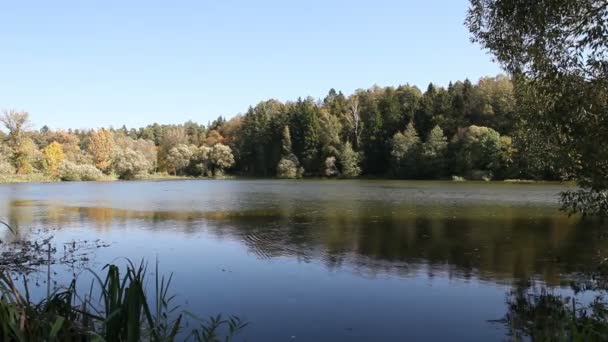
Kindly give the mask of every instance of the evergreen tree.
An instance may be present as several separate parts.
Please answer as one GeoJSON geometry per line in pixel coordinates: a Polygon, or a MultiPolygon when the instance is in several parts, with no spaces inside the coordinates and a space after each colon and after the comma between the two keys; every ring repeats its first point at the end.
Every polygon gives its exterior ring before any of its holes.
{"type": "Polygon", "coordinates": [[[381,174],[387,171],[389,155],[386,141],[383,140],[383,118],[378,108],[377,102],[369,91],[364,94],[359,95],[361,105],[361,112],[363,127],[361,142],[361,148],[364,154],[364,169],[367,173],[374,174],[381,174]]]}
{"type": "Polygon", "coordinates": [[[311,97],[305,100],[299,99],[291,109],[290,118],[291,116],[291,123],[290,125],[293,151],[301,162],[304,168],[310,172],[320,171],[321,169],[318,132],[319,128],[319,109],[314,103],[311,97]]]}

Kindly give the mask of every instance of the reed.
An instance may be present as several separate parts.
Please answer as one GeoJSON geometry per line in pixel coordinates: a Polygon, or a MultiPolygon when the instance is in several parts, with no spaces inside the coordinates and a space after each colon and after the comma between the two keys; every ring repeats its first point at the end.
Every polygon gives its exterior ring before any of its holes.
{"type": "Polygon", "coordinates": [[[129,341],[152,341],[156,342],[181,340],[208,341],[230,341],[248,325],[234,315],[225,319],[220,315],[203,320],[190,313],[180,312],[179,306],[173,304],[175,296],[170,293],[172,276],[165,277],[160,275],[157,262],[153,290],[148,292],[146,288],[147,264],[143,262],[136,266],[129,260],[123,273],[117,265],[107,265],[104,269],[105,277],[93,272],[94,279],[87,293],[82,294],[77,291],[75,278],[67,287],[49,293],[42,301],[35,303],[31,300],[25,276],[23,280],[23,291],[19,290],[8,271],[0,269],[0,336],[2,341],[129,341]],[[185,332],[187,325],[185,315],[194,328],[185,332]]]}

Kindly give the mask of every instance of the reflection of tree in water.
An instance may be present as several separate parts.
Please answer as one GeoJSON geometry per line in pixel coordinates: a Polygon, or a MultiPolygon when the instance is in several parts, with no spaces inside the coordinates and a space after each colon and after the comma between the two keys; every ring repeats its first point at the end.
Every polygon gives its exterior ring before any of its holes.
{"type": "Polygon", "coordinates": [[[89,207],[50,205],[35,202],[29,206],[13,204],[8,210],[12,222],[27,223],[38,220],[38,224],[56,227],[91,227],[101,230],[107,230],[135,225],[144,229],[180,231],[186,234],[198,233],[204,230],[220,238],[236,239],[244,244],[260,258],[293,257],[303,261],[320,260],[329,268],[339,268],[345,265],[363,273],[387,273],[405,275],[423,271],[432,276],[434,272],[443,272],[463,278],[475,276],[496,281],[504,281],[540,276],[550,285],[559,285],[563,274],[575,273],[592,259],[594,251],[604,249],[607,244],[604,234],[603,225],[561,215],[552,210],[541,212],[520,207],[503,206],[432,207],[428,205],[375,203],[367,201],[343,203],[311,203],[302,201],[284,200],[263,209],[249,210],[186,211],[132,210],[103,207],[89,207]],[[43,214],[35,214],[36,210],[44,210],[43,214]]]}
{"type": "Polygon", "coordinates": [[[513,340],[556,341],[608,341],[608,303],[606,282],[608,279],[605,266],[601,266],[599,270],[586,274],[579,274],[578,278],[572,282],[571,287],[574,294],[580,296],[568,296],[559,291],[548,288],[543,285],[538,285],[533,282],[518,282],[507,295],[507,312],[504,319],[497,321],[505,324],[513,340]],[[593,298],[582,296],[580,294],[589,294],[593,298]]]}

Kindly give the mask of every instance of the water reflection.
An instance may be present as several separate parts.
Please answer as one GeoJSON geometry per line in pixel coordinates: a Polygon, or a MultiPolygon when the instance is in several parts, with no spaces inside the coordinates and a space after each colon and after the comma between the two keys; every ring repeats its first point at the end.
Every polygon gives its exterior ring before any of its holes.
{"type": "Polygon", "coordinates": [[[564,188],[559,185],[521,185],[486,183],[401,182],[385,181],[248,181],[210,181],[25,184],[0,186],[0,216],[18,229],[18,238],[26,239],[39,228],[56,229],[55,239],[101,240],[112,245],[96,252],[96,268],[119,257],[160,259],[163,270],[175,273],[174,286],[186,309],[202,316],[222,312],[240,315],[253,323],[247,331],[247,339],[252,341],[289,340],[294,336],[299,340],[327,341],[346,340],[503,340],[506,332],[504,325],[487,323],[491,319],[499,319],[512,309],[505,301],[505,294],[511,293],[513,283],[520,284],[529,279],[550,287],[566,283],[580,269],[596,260],[597,251],[606,248],[605,225],[562,215],[556,211],[555,194],[564,188]]]}
{"type": "Polygon", "coordinates": [[[473,276],[498,282],[506,282],[516,279],[538,278],[551,285],[558,285],[568,280],[568,275],[578,271],[592,260],[596,252],[608,246],[604,230],[606,226],[599,223],[558,214],[554,210],[500,205],[489,205],[437,207],[425,205],[366,202],[353,203],[349,206],[327,203],[323,206],[304,202],[284,201],[268,209],[196,211],[162,210],[133,210],[99,206],[74,206],[30,200],[12,200],[5,209],[10,224],[18,229],[20,237],[27,236],[27,230],[35,227],[78,228],[94,229],[100,232],[137,227],[142,229],[178,231],[186,236],[204,231],[217,237],[239,241],[259,258],[291,257],[304,262],[314,261],[323,263],[329,270],[347,267],[363,274],[389,273],[404,276],[417,273],[424,268],[432,278],[434,271],[448,272],[449,277],[468,279],[473,276]]]}

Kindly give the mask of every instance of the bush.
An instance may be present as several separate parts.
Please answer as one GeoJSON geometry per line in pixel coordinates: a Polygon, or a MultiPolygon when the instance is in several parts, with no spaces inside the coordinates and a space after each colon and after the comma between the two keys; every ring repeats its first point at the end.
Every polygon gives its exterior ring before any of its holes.
{"type": "Polygon", "coordinates": [[[193,145],[180,144],[170,150],[166,158],[167,166],[174,171],[174,175],[182,174],[190,164],[195,156],[199,152],[197,147],[193,145]]]}
{"type": "Polygon", "coordinates": [[[350,142],[346,142],[343,146],[340,155],[340,160],[342,175],[342,177],[347,178],[351,178],[358,177],[361,172],[361,168],[359,167],[360,159],[360,154],[354,151],[350,142]]]}
{"type": "Polygon", "coordinates": [[[0,159],[0,174],[6,175],[7,174],[15,174],[16,171],[12,164],[8,161],[6,160],[0,159]]]}
{"type": "Polygon", "coordinates": [[[490,181],[493,177],[493,176],[491,171],[483,170],[471,170],[469,173],[469,179],[474,180],[479,180],[490,181]]]}
{"type": "Polygon", "coordinates": [[[231,148],[229,146],[219,143],[214,145],[209,154],[209,161],[213,164],[214,168],[214,176],[223,175],[224,170],[229,168],[233,166],[235,162],[232,152],[231,148]]]}
{"type": "Polygon", "coordinates": [[[282,158],[277,166],[277,177],[282,178],[292,179],[298,177],[298,170],[297,166],[294,161],[284,158],[283,159],[282,158]]]}
{"type": "Polygon", "coordinates": [[[337,167],[336,164],[336,158],[333,156],[329,157],[327,157],[325,161],[325,176],[330,177],[339,176],[339,172],[337,167]]]}
{"type": "Polygon", "coordinates": [[[86,164],[82,165],[78,165],[74,163],[67,161],[63,161],[60,165],[58,169],[58,174],[59,178],[63,181],[94,181],[99,180],[103,178],[103,173],[98,169],[95,166],[86,164]]]}
{"type": "Polygon", "coordinates": [[[115,151],[114,158],[112,166],[117,175],[122,179],[133,179],[148,173],[152,167],[151,163],[141,154],[138,153],[129,148],[123,150],[115,151]]]}

